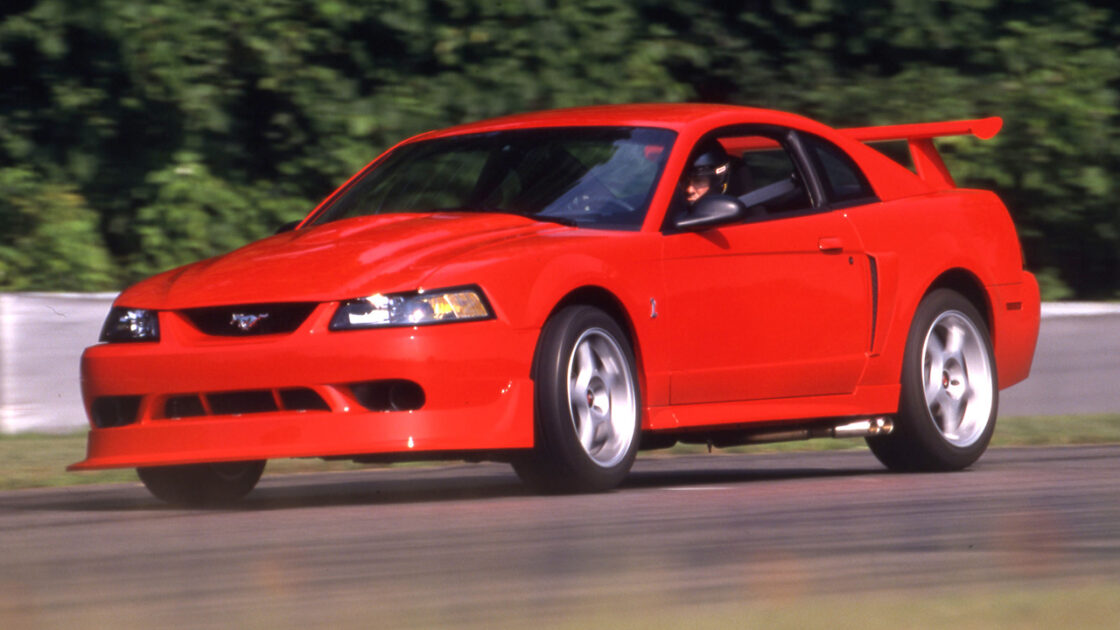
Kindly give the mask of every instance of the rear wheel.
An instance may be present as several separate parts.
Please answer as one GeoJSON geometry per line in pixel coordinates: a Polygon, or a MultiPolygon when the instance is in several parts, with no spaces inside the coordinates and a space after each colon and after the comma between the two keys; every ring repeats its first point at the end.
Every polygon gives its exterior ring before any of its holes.
{"type": "Polygon", "coordinates": [[[137,472],[142,482],[155,497],[171,504],[194,507],[203,507],[227,505],[243,497],[254,488],[263,473],[266,461],[248,461],[207,464],[161,467],[138,468],[137,472]]]}
{"type": "Polygon", "coordinates": [[[601,491],[617,486],[627,474],[637,454],[640,422],[640,399],[632,351],[625,335],[617,323],[602,311],[588,306],[574,306],[563,309],[547,322],[543,330],[535,365],[536,383],[536,424],[534,449],[513,461],[515,470],[524,481],[536,489],[555,492],[601,491]]]}
{"type": "Polygon", "coordinates": [[[982,318],[974,306],[960,294],[947,289],[939,289],[930,293],[919,305],[910,330],[904,356],[899,413],[892,434],[867,438],[870,448],[880,461],[893,470],[958,470],[973,464],[986,449],[995,427],[998,403],[998,382],[990,337],[982,318]]]}

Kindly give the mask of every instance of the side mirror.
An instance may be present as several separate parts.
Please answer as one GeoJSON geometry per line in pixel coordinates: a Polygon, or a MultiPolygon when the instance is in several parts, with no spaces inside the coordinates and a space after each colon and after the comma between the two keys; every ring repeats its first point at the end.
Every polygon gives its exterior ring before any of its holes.
{"type": "Polygon", "coordinates": [[[740,220],[744,217],[746,209],[738,199],[730,195],[714,194],[709,194],[697,201],[688,214],[677,218],[673,223],[676,228],[683,231],[701,231],[740,220]]]}
{"type": "Polygon", "coordinates": [[[297,220],[282,224],[275,230],[274,234],[279,234],[290,231],[294,230],[303,220],[297,220]]]}

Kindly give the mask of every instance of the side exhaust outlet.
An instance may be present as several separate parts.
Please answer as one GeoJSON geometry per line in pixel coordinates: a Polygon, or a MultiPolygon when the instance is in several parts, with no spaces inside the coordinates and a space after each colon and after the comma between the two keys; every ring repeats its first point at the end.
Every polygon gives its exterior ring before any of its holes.
{"type": "Polygon", "coordinates": [[[746,444],[798,441],[819,438],[863,438],[890,434],[893,429],[893,419],[887,416],[879,416],[870,418],[846,421],[841,424],[755,431],[736,431],[678,437],[679,441],[687,443],[704,443],[721,448],[746,444]],[[704,441],[699,441],[697,437],[702,437],[704,441]]]}
{"type": "Polygon", "coordinates": [[[713,445],[720,447],[731,446],[739,444],[751,444],[805,440],[819,438],[859,438],[890,434],[893,429],[893,420],[885,416],[857,420],[833,426],[823,426],[743,434],[737,434],[711,440],[713,445]]]}
{"type": "Polygon", "coordinates": [[[893,429],[893,421],[887,417],[876,417],[865,420],[862,420],[832,427],[830,433],[830,437],[841,438],[848,438],[852,437],[856,438],[890,434],[893,429]]]}

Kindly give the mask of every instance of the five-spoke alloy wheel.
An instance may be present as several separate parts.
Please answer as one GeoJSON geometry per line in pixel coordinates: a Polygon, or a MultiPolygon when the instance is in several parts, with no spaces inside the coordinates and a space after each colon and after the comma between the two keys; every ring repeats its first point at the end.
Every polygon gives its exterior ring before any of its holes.
{"type": "Polygon", "coordinates": [[[627,455],[634,438],[634,422],[637,412],[633,374],[627,358],[619,344],[611,334],[602,328],[590,328],[582,332],[577,340],[568,362],[567,372],[568,394],[572,426],[585,453],[597,465],[606,468],[616,465],[627,455]]]}
{"type": "Polygon", "coordinates": [[[927,409],[937,429],[948,443],[957,447],[969,447],[981,437],[988,426],[993,403],[994,386],[992,374],[993,367],[982,334],[969,318],[959,311],[951,310],[940,314],[929,328],[922,351],[924,392],[927,409]]]}
{"type": "Polygon", "coordinates": [[[589,306],[578,305],[564,308],[549,319],[542,331],[534,367],[536,391],[535,449],[514,460],[514,467],[523,480],[541,490],[560,492],[599,491],[617,486],[630,469],[638,449],[640,418],[640,400],[633,355],[628,339],[616,321],[600,310],[589,306]]]}
{"type": "Polygon", "coordinates": [[[974,306],[960,294],[946,288],[933,291],[922,300],[913,319],[904,355],[899,412],[893,434],[867,438],[872,451],[889,468],[897,470],[957,470],[972,464],[986,449],[995,426],[998,398],[998,384],[991,342],[983,319],[974,306]]]}

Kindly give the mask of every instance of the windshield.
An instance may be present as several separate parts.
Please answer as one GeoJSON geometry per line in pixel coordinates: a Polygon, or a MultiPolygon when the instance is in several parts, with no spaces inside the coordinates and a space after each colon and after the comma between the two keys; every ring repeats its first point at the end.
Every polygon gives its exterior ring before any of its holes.
{"type": "Polygon", "coordinates": [[[664,129],[607,127],[573,128],[569,127],[495,132],[417,142],[401,146],[339,195],[312,223],[318,224],[355,216],[408,212],[501,212],[583,227],[639,229],[676,133],[664,129]]]}

